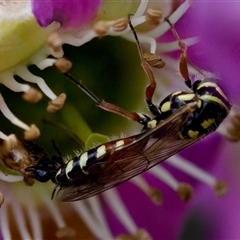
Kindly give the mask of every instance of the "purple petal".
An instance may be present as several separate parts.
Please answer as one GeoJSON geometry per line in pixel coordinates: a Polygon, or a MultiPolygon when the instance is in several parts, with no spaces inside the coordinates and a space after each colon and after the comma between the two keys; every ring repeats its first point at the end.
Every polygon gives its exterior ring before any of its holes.
{"type": "Polygon", "coordinates": [[[56,0],[32,0],[32,10],[40,26],[45,27],[52,23],[54,21],[60,22],[61,26],[65,28],[76,28],[81,26],[91,20],[95,15],[101,3],[101,0],[56,0]]]}
{"type": "Polygon", "coordinates": [[[239,175],[238,152],[238,145],[232,146],[232,142],[224,146],[221,152],[221,157],[218,157],[218,162],[215,166],[215,175],[220,176],[225,180],[226,180],[229,186],[229,190],[227,194],[220,199],[216,199],[216,197],[209,191],[201,187],[197,193],[196,197],[196,201],[192,201],[192,207],[191,211],[194,215],[194,212],[201,211],[201,213],[205,215],[205,220],[207,219],[209,231],[209,235],[205,239],[240,239],[240,227],[239,229],[240,215],[239,204],[240,200],[239,185],[240,180],[239,175]]]}
{"type": "Polygon", "coordinates": [[[189,48],[189,57],[199,67],[217,74],[223,79],[219,84],[235,103],[240,103],[239,87],[239,82],[240,70],[239,66],[240,58],[240,33],[239,29],[240,13],[240,3],[239,1],[228,3],[230,2],[208,1],[204,2],[200,1],[193,2],[193,7],[186,15],[181,23],[182,29],[181,27],[180,37],[200,36],[201,42],[193,47],[189,48]]]}

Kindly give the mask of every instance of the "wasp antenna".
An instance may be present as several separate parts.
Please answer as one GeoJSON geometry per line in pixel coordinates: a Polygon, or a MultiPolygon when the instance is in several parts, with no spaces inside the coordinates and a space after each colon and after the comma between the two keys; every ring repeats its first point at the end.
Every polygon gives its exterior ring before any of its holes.
{"type": "Polygon", "coordinates": [[[100,99],[86,87],[80,82],[73,78],[69,73],[65,73],[64,75],[70,80],[76,84],[84,93],[88,96],[98,105],[103,101],[100,99]]]}
{"type": "Polygon", "coordinates": [[[52,140],[52,142],[53,146],[57,153],[61,156],[63,156],[59,149],[58,148],[54,140],[52,140]]]}
{"type": "Polygon", "coordinates": [[[43,119],[43,123],[50,125],[58,129],[59,130],[63,131],[64,133],[74,140],[80,145],[78,146],[84,147],[84,144],[82,140],[81,142],[81,139],[73,132],[65,126],[60,124],[58,124],[47,119],[43,119]]]}

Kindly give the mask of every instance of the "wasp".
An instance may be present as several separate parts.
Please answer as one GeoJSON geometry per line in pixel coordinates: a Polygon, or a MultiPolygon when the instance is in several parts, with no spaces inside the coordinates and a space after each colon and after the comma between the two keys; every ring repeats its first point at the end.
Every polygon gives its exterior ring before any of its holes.
{"type": "MultiPolygon", "coordinates": [[[[129,25],[132,30],[135,37],[141,61],[141,64],[151,83],[146,87],[145,96],[147,105],[150,111],[154,115],[153,119],[146,115],[133,112],[128,112],[117,106],[100,99],[85,86],[80,82],[76,81],[70,74],[65,73],[66,77],[72,81],[94,101],[98,106],[107,111],[112,112],[139,123],[143,125],[142,131],[138,134],[132,136],[111,141],[97,146],[89,150],[84,152],[65,162],[62,157],[54,157],[51,159],[39,161],[38,165],[27,167],[26,171],[31,172],[34,178],[41,182],[45,182],[49,180],[56,184],[53,195],[56,193],[58,199],[62,201],[73,201],[85,199],[107,190],[124,182],[145,171],[198,141],[210,133],[215,131],[228,114],[231,108],[231,104],[219,86],[214,81],[217,79],[212,79],[198,80],[191,84],[188,72],[186,49],[182,46],[182,52],[180,60],[180,72],[190,90],[189,92],[177,91],[167,96],[158,106],[153,103],[152,100],[156,87],[156,82],[150,65],[144,56],[142,49],[135,31],[129,18],[129,25]]],[[[168,19],[166,19],[179,42],[181,41],[174,27],[168,19]]]]}

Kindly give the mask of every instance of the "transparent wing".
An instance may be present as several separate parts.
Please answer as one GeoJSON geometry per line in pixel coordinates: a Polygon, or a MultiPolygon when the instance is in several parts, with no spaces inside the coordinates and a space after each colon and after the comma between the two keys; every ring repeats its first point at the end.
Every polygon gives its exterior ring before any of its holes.
{"type": "Polygon", "coordinates": [[[195,103],[190,103],[177,111],[167,119],[162,122],[155,128],[137,135],[137,140],[121,149],[106,157],[103,162],[97,163],[91,167],[98,167],[99,171],[95,174],[90,174],[82,176],[78,175],[71,181],[68,186],[61,188],[57,191],[57,198],[62,201],[73,201],[85,199],[100,193],[120,184],[145,171],[157,164],[165,160],[176,153],[197,141],[205,135],[195,139],[179,139],[179,132],[196,105],[195,103]]]}

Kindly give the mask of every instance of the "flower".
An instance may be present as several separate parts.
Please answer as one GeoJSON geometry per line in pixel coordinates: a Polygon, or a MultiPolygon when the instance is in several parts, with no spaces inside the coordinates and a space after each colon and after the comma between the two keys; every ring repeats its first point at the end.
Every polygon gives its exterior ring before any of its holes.
{"type": "MultiPolygon", "coordinates": [[[[217,74],[220,79],[219,83],[224,89],[235,106],[235,113],[238,114],[239,110],[238,76],[240,75],[238,64],[239,60],[239,45],[240,35],[237,29],[239,7],[239,2],[231,2],[231,4],[224,2],[196,2],[194,4],[195,11],[189,11],[181,23],[187,34],[192,34],[193,31],[197,32],[202,39],[199,43],[192,47],[191,58],[197,66],[217,74]],[[194,21],[194,26],[190,23],[194,21]]],[[[222,175],[229,185],[229,191],[227,195],[219,201],[216,201],[209,192],[204,189],[200,188],[197,194],[198,196],[191,204],[188,216],[188,223],[198,216],[198,223],[199,229],[204,227],[206,235],[201,236],[205,239],[238,239],[240,236],[238,225],[239,211],[238,203],[240,199],[238,188],[239,182],[239,158],[238,149],[239,143],[231,144],[224,142],[214,158],[216,159],[213,169],[214,175],[222,175]]],[[[235,132],[235,136],[239,136],[239,119],[235,117],[233,121],[236,126],[235,132]]],[[[199,237],[199,232],[192,232],[191,238],[199,237]]],[[[224,126],[219,130],[226,134],[227,123],[224,131],[224,126]]]]}
{"type": "MultiPolygon", "coordinates": [[[[41,189],[50,187],[46,184],[27,190],[17,185],[13,191],[8,185],[1,188],[6,188],[5,205],[1,222],[2,233],[6,239],[10,236],[7,208],[13,208],[18,219],[28,218],[32,224],[30,227],[16,223],[22,239],[31,238],[31,231],[34,239],[41,239],[50,225],[44,226],[42,235],[39,219],[44,219],[44,211],[39,210],[40,201],[44,202],[44,209],[47,209],[56,225],[56,230],[58,237],[74,236],[74,219],[71,212],[68,222],[64,219],[68,217],[66,209],[82,217],[92,234],[101,239],[111,239],[123,232],[132,235],[136,233],[147,239],[151,238],[146,231],[142,230],[137,231],[139,227],[144,227],[150,233],[153,238],[176,238],[184,217],[184,212],[188,205],[179,201],[176,194],[166,187],[170,186],[177,191],[183,185],[166,170],[171,170],[171,166],[164,167],[158,166],[141,177],[137,177],[130,183],[126,183],[117,189],[113,189],[94,198],[84,201],[67,204],[58,204],[50,200],[51,191],[41,189]],[[157,203],[161,200],[159,191],[150,186],[161,188],[164,194],[171,201],[165,200],[162,207],[156,208],[155,204],[150,205],[148,195],[157,203]],[[17,204],[14,196],[23,197],[22,203],[28,195],[26,212],[17,204]],[[168,186],[163,185],[156,181],[155,176],[164,180],[168,186]],[[143,218],[144,212],[146,216],[151,216],[150,221],[143,218]],[[101,203],[107,216],[108,222],[102,210],[101,203]],[[134,193],[135,198],[130,197],[134,193]],[[135,184],[139,189],[134,188],[135,184]]],[[[47,45],[47,54],[50,50],[56,59],[50,59],[45,56],[35,65],[42,69],[58,63],[58,58],[62,56],[62,48],[67,57],[74,63],[72,73],[76,76],[81,76],[84,82],[96,71],[93,82],[86,82],[101,93],[104,98],[115,101],[119,93],[120,104],[125,104],[130,109],[135,109],[139,99],[126,99],[126,90],[130,96],[142,95],[143,85],[140,78],[138,87],[136,87],[135,79],[132,75],[140,69],[136,67],[137,57],[131,57],[132,45],[128,46],[127,56],[118,52],[128,43],[113,39],[105,39],[98,51],[87,52],[90,48],[94,48],[100,40],[96,40],[92,45],[81,46],[96,37],[102,37],[106,35],[121,36],[126,39],[133,41],[132,33],[126,23],[126,18],[122,19],[121,12],[117,20],[108,15],[111,9],[106,2],[98,11],[99,2],[84,2],[75,9],[74,13],[85,11],[76,18],[71,11],[73,7],[66,8],[57,1],[32,1],[31,5],[38,22],[45,30],[51,32],[47,45]],[[105,60],[110,54],[114,56],[118,55],[119,64],[108,62],[107,68],[105,60]],[[100,77],[104,72],[113,74],[106,86],[100,77]],[[65,43],[83,47],[75,49],[69,46],[61,46],[65,43]],[[125,81],[117,81],[120,74],[124,75],[125,81]],[[50,25],[54,25],[54,30],[47,29],[50,25]],[[53,10],[46,13],[45,8],[53,10]],[[124,68],[116,70],[116,66],[124,68]],[[45,4],[40,9],[39,4],[45,4]],[[64,11],[63,16],[58,13],[64,11]],[[98,53],[100,58],[96,61],[98,53]]],[[[106,114],[101,120],[100,116],[105,114],[99,112],[83,101],[74,87],[59,80],[62,76],[54,70],[45,69],[46,78],[37,70],[31,67],[30,71],[48,80],[48,84],[54,86],[54,89],[63,89],[71,93],[69,97],[71,104],[67,105],[63,112],[58,113],[56,118],[52,117],[53,121],[59,123],[61,118],[81,139],[77,141],[81,144],[87,142],[87,135],[91,134],[91,129],[102,132],[102,125],[108,123],[107,129],[103,130],[105,134],[118,134],[125,122],[117,117],[112,119],[106,114]],[[80,99],[84,109],[76,111],[76,95],[80,99]],[[80,113],[87,113],[89,128],[80,113]],[[58,84],[55,83],[58,77],[58,84]],[[48,79],[51,75],[53,79],[48,79]]],[[[156,28],[156,24],[159,20],[160,11],[148,10],[146,15],[153,21],[148,22],[139,31],[138,35],[141,42],[149,47],[152,54],[157,50],[162,52],[180,48],[176,42],[157,45],[155,38],[159,37],[171,27],[165,21],[156,28]]],[[[79,147],[78,143],[70,141],[67,134],[75,136],[72,132],[67,131],[60,125],[63,132],[59,131],[52,132],[48,127],[41,126],[43,136],[44,141],[40,144],[46,149],[53,137],[61,151],[65,155],[74,149],[79,147]]],[[[168,80],[177,78],[174,71],[177,61],[169,56],[164,56],[168,64],[162,69],[157,71],[156,75],[164,79],[158,95],[165,96],[167,90],[172,91],[172,86],[183,85],[180,77],[178,83],[171,84],[168,80]]],[[[204,181],[212,187],[217,182],[215,178],[179,157],[174,157],[164,165],[174,165],[178,168],[180,167],[175,161],[185,164],[185,171],[190,170],[194,177],[204,181]],[[196,177],[195,171],[201,174],[196,177]]],[[[148,2],[141,1],[132,20],[133,25],[137,26],[146,21],[144,13],[148,2]]],[[[20,150],[25,150],[25,146],[18,143],[14,136],[2,136],[4,150],[8,150],[4,144],[13,137],[17,145],[13,145],[14,155],[22,157],[22,153],[18,154],[20,150]]],[[[189,9],[189,4],[186,0],[169,19],[174,23],[189,9]]],[[[207,140],[193,148],[200,152],[206,149],[212,140],[207,140]]],[[[37,111],[33,113],[34,123],[38,122],[37,118],[42,119],[43,112],[37,111]]],[[[184,184],[184,196],[188,197],[191,193],[191,188],[184,184]]],[[[192,159],[192,150],[184,152],[184,158],[192,159]]],[[[173,5],[162,3],[169,7],[163,13],[168,16],[173,5]]],[[[190,38],[185,41],[190,45],[196,43],[196,38],[190,38]]],[[[209,159],[213,159],[215,152],[211,151],[205,153],[209,159]]],[[[8,181],[17,180],[15,176],[9,175],[8,181]]],[[[210,139],[218,141],[218,137],[214,136],[210,139]]],[[[24,152],[28,158],[29,151],[24,152]]],[[[27,176],[24,181],[32,179],[27,176]]],[[[30,160],[35,159],[30,155],[30,160]]],[[[208,162],[202,165],[208,166],[208,162]]],[[[132,3],[127,1],[126,5],[132,3]]],[[[125,10],[123,16],[127,15],[125,10]]],[[[145,103],[141,102],[140,107],[145,103]]]]}

